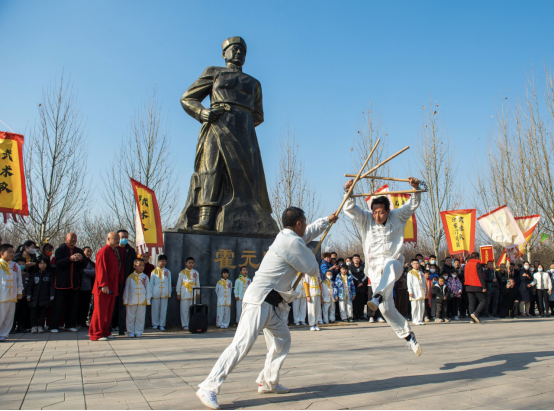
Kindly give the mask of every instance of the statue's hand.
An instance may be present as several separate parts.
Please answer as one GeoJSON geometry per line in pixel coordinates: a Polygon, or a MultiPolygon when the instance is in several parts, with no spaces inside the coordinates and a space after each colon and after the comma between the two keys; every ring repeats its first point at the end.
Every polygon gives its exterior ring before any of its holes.
{"type": "Polygon", "coordinates": [[[211,109],[203,109],[200,114],[201,121],[204,123],[204,122],[213,123],[217,120],[219,116],[219,112],[216,111],[211,109]]]}

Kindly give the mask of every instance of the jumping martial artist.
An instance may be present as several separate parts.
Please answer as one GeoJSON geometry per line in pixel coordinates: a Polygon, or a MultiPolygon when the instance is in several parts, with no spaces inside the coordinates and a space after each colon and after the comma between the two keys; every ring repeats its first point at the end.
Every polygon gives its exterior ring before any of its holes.
{"type": "MultiPolygon", "coordinates": [[[[406,339],[407,345],[417,356],[421,355],[422,350],[409,326],[407,321],[394,306],[393,295],[393,286],[403,273],[404,258],[403,253],[404,245],[404,229],[408,220],[419,206],[421,197],[420,193],[414,193],[404,205],[397,209],[391,210],[389,198],[383,196],[374,198],[371,203],[371,212],[363,210],[357,206],[354,198],[350,197],[346,200],[344,209],[346,214],[356,222],[360,228],[365,256],[365,263],[366,275],[370,278],[374,293],[372,300],[368,301],[368,307],[375,311],[379,308],[383,316],[400,338],[406,339]]],[[[417,190],[420,183],[417,179],[409,177],[410,185],[417,190]]],[[[351,186],[354,180],[350,180],[344,185],[347,192],[351,186]]]]}
{"type": "Polygon", "coordinates": [[[270,247],[244,296],[242,316],[232,343],[224,351],[213,368],[210,374],[200,385],[196,394],[205,406],[214,409],[220,409],[216,399],[221,386],[226,377],[248,353],[254,344],[261,330],[263,330],[268,350],[264,367],[257,379],[259,393],[287,393],[291,391],[279,384],[279,371],[290,349],[291,338],[288,326],[289,303],[296,297],[296,293],[289,292],[290,286],[299,271],[314,277],[319,276],[319,266],[313,253],[306,245],[323,232],[330,222],[337,219],[335,214],[322,218],[307,226],[304,211],[295,207],[289,207],[283,212],[282,221],[284,227],[270,247]]]}

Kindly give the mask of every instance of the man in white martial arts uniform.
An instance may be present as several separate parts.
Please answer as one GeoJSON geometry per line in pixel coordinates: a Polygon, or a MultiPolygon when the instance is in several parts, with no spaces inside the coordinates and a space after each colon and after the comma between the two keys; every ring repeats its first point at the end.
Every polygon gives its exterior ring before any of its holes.
{"type": "Polygon", "coordinates": [[[291,391],[279,384],[279,371],[290,349],[291,339],[288,323],[289,305],[297,293],[289,292],[291,283],[299,271],[314,277],[319,276],[319,266],[313,253],[306,245],[322,233],[331,222],[337,219],[334,213],[328,217],[322,218],[307,226],[304,211],[295,207],[289,207],[283,212],[282,221],[284,228],[277,236],[274,242],[270,247],[244,296],[242,315],[233,341],[224,351],[216,363],[208,377],[201,383],[196,394],[206,407],[219,410],[216,395],[227,376],[248,353],[254,344],[260,331],[263,330],[268,350],[264,367],[257,379],[259,393],[287,393],[291,391]]]}
{"type": "MultiPolygon", "coordinates": [[[[409,326],[407,321],[394,306],[393,295],[393,286],[403,273],[404,258],[403,254],[404,244],[404,231],[406,223],[418,207],[420,203],[421,193],[414,193],[404,205],[397,209],[391,211],[389,198],[383,196],[374,198],[371,203],[371,211],[365,211],[356,205],[355,199],[351,197],[346,200],[344,209],[346,214],[356,222],[360,228],[366,263],[365,268],[365,273],[369,278],[373,287],[373,298],[368,303],[368,307],[375,311],[379,308],[383,316],[400,338],[406,339],[407,345],[417,356],[421,355],[422,350],[409,326]]],[[[410,185],[417,190],[420,183],[417,179],[409,177],[410,185]]],[[[353,183],[353,179],[344,184],[347,191],[353,183]]]]}

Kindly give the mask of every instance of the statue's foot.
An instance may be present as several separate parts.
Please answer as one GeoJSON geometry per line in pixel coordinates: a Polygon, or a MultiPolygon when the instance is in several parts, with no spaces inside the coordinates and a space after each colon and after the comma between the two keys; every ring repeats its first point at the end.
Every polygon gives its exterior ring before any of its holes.
{"type": "Polygon", "coordinates": [[[211,228],[209,226],[200,223],[193,226],[194,231],[195,230],[199,230],[210,231],[211,228]]]}

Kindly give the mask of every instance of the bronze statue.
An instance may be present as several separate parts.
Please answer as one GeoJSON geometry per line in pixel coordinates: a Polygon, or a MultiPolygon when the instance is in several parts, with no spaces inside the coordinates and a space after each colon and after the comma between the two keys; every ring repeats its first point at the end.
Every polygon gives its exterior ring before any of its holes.
{"type": "Polygon", "coordinates": [[[226,67],[207,67],[198,80],[193,83],[181,98],[181,104],[188,114],[202,123],[197,146],[193,173],[186,205],[180,217],[177,227],[198,230],[213,230],[218,232],[254,235],[274,235],[278,233],[278,226],[271,216],[272,211],[266,184],[262,160],[256,134],[255,127],[263,122],[262,90],[260,82],[251,76],[242,72],[247,49],[245,41],[240,37],[231,37],[224,41],[222,55],[226,62],[226,67]],[[212,107],[206,108],[200,103],[209,95],[212,107]]]}

